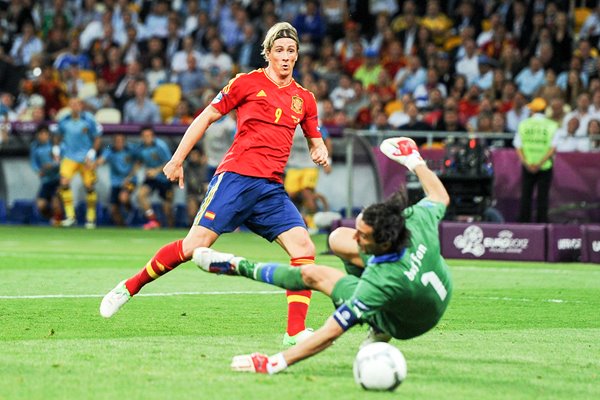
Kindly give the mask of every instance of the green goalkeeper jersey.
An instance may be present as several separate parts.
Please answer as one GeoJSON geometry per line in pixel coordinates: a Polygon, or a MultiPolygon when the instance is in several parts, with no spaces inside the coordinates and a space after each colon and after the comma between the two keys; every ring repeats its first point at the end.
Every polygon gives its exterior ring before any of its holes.
{"type": "MultiPolygon", "coordinates": [[[[406,225],[410,232],[410,244],[401,254],[389,254],[377,256],[363,256],[365,268],[360,278],[350,275],[342,279],[333,290],[332,297],[338,305],[343,304],[342,309],[353,314],[349,321],[350,325],[356,322],[365,322],[382,330],[399,339],[408,339],[424,333],[434,327],[442,316],[450,300],[452,289],[451,277],[447,266],[440,252],[438,225],[445,212],[445,205],[424,199],[415,205],[405,210],[406,225]]],[[[334,316],[339,323],[344,313],[338,310],[334,316]]]]}

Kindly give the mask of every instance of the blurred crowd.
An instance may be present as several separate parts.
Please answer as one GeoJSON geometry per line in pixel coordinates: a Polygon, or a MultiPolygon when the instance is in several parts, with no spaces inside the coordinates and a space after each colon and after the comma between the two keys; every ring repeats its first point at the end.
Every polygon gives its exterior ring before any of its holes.
{"type": "Polygon", "coordinates": [[[120,122],[187,124],[233,76],[265,65],[259,51],[265,30],[278,20],[290,21],[301,35],[301,56],[296,69],[296,80],[312,91],[318,99],[322,123],[336,133],[340,128],[497,132],[515,132],[518,123],[529,115],[526,104],[538,96],[547,102],[547,115],[559,122],[566,132],[571,118],[579,119],[578,136],[594,129],[589,116],[600,112],[600,4],[594,1],[498,0],[432,0],[420,2],[409,0],[309,0],[196,0],[192,1],[92,0],[18,0],[1,2],[0,45],[0,70],[1,112],[5,120],[52,120],[74,95],[83,98],[87,111],[95,112],[103,108],[118,109],[120,122]],[[169,82],[181,89],[181,100],[168,111],[152,97],[158,87],[169,82]]]}

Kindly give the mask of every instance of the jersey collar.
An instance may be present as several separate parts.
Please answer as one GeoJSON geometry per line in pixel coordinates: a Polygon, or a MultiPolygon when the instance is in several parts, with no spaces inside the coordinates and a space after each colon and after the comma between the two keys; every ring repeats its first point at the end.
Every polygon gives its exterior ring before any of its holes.
{"type": "Polygon", "coordinates": [[[397,253],[388,253],[376,256],[375,255],[371,256],[368,260],[368,264],[373,264],[388,263],[395,262],[401,259],[405,253],[406,249],[403,249],[401,252],[397,253]]]}

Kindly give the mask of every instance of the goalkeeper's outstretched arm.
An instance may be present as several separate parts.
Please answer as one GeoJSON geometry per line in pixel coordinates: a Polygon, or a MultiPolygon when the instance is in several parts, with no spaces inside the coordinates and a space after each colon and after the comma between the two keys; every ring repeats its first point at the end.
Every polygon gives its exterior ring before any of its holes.
{"type": "Polygon", "coordinates": [[[392,160],[397,162],[416,174],[420,181],[427,196],[430,200],[448,205],[450,200],[447,191],[439,179],[427,166],[420,154],[416,143],[411,139],[407,137],[396,137],[390,138],[383,141],[380,146],[382,153],[392,160]]]}

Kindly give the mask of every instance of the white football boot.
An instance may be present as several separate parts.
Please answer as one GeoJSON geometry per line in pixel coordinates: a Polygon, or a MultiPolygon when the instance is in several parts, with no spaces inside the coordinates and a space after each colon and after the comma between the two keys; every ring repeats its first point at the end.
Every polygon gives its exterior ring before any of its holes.
{"type": "Polygon", "coordinates": [[[109,318],[113,316],[131,297],[130,293],[125,285],[125,280],[123,280],[114,288],[108,293],[104,297],[100,305],[100,312],[101,316],[105,318],[109,318]]]}

